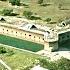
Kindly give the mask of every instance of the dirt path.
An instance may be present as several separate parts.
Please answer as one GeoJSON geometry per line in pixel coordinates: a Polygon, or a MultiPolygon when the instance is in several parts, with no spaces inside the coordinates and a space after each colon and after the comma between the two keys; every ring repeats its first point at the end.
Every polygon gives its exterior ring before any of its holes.
{"type": "Polygon", "coordinates": [[[7,65],[0,59],[0,63],[6,67],[4,68],[8,68],[6,69],[11,70],[11,68],[7,65]]]}
{"type": "Polygon", "coordinates": [[[57,60],[60,59],[61,57],[67,58],[67,59],[70,59],[70,50],[67,50],[67,48],[63,48],[64,50],[60,50],[55,52],[49,52],[49,51],[42,50],[36,53],[36,54],[43,55],[43,56],[46,56],[50,58],[51,61],[57,60]],[[66,50],[65,50],[66,49],[66,50]]]}

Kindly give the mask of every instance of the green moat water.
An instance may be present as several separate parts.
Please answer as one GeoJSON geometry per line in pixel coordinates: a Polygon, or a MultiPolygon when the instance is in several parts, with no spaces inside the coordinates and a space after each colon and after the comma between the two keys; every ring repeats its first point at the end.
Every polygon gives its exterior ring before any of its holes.
{"type": "Polygon", "coordinates": [[[67,41],[59,43],[59,48],[68,48],[66,49],[70,50],[70,40],[67,40],[67,41]]]}
{"type": "Polygon", "coordinates": [[[11,46],[18,48],[27,50],[31,51],[36,52],[45,48],[44,47],[42,44],[38,44],[33,42],[28,41],[19,39],[12,37],[7,36],[0,34],[0,43],[3,44],[11,46]]]}

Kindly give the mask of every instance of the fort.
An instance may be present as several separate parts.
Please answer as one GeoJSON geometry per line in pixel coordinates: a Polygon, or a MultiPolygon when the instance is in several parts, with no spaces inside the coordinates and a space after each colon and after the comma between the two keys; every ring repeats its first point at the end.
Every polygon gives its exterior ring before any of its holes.
{"type": "Polygon", "coordinates": [[[30,41],[42,44],[44,45],[44,50],[51,51],[53,51],[58,50],[59,46],[60,43],[63,42],[68,41],[66,40],[70,39],[70,24],[69,26],[70,20],[66,20],[55,26],[54,28],[42,25],[39,25],[31,22],[27,22],[29,21],[24,19],[19,18],[15,18],[14,16],[13,18],[5,17],[1,16],[0,19],[0,34],[1,34],[13,37],[21,39],[30,41]]]}

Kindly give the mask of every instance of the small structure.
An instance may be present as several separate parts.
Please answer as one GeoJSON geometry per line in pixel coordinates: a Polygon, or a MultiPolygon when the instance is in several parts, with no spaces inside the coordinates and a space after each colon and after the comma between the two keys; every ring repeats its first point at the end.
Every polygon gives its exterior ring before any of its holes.
{"type": "Polygon", "coordinates": [[[0,21],[7,21],[3,18],[1,18],[0,21]]]}

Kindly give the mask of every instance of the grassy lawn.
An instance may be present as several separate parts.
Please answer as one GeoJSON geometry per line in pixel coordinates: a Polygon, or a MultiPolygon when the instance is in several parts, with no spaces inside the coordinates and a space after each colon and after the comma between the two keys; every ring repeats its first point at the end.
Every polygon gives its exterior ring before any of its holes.
{"type": "MultiPolygon", "coordinates": [[[[0,59],[2,59],[8,66],[12,68],[12,70],[24,70],[25,67],[33,65],[33,63],[35,63],[38,58],[41,58],[41,56],[34,54],[23,51],[17,50],[13,48],[2,45],[0,45],[0,47],[2,47],[6,48],[7,51],[12,50],[13,50],[14,54],[10,55],[9,56],[9,52],[2,54],[0,54],[0,59]]],[[[4,68],[2,65],[2,70],[4,68]]],[[[0,64],[0,66],[1,66],[1,65],[0,64]]]]}
{"type": "Polygon", "coordinates": [[[36,52],[43,49],[44,48],[42,44],[39,44],[28,41],[23,40],[11,37],[3,35],[0,34],[0,43],[7,45],[8,45],[18,48],[27,50],[31,51],[36,52]]]}
{"type": "MultiPolygon", "coordinates": [[[[44,57],[34,54],[23,51],[17,50],[13,48],[3,45],[0,44],[0,48],[3,47],[8,51],[5,53],[0,53],[0,59],[1,59],[10,67],[11,67],[12,70],[24,70],[24,68],[31,66],[33,66],[37,63],[39,62],[41,66],[50,70],[70,70],[70,66],[69,68],[70,64],[70,60],[69,60],[65,58],[63,58],[57,61],[52,62],[48,61],[47,62],[48,58],[43,56],[44,57]],[[10,51],[13,50],[13,54],[11,56],[10,51]],[[40,59],[39,61],[37,60],[40,59]]],[[[3,65],[0,65],[0,70],[3,70],[1,69],[5,70],[3,65]]],[[[25,70],[29,70],[31,69],[27,69],[25,70]]],[[[1,51],[1,50],[0,49],[0,51],[1,51]]]]}

